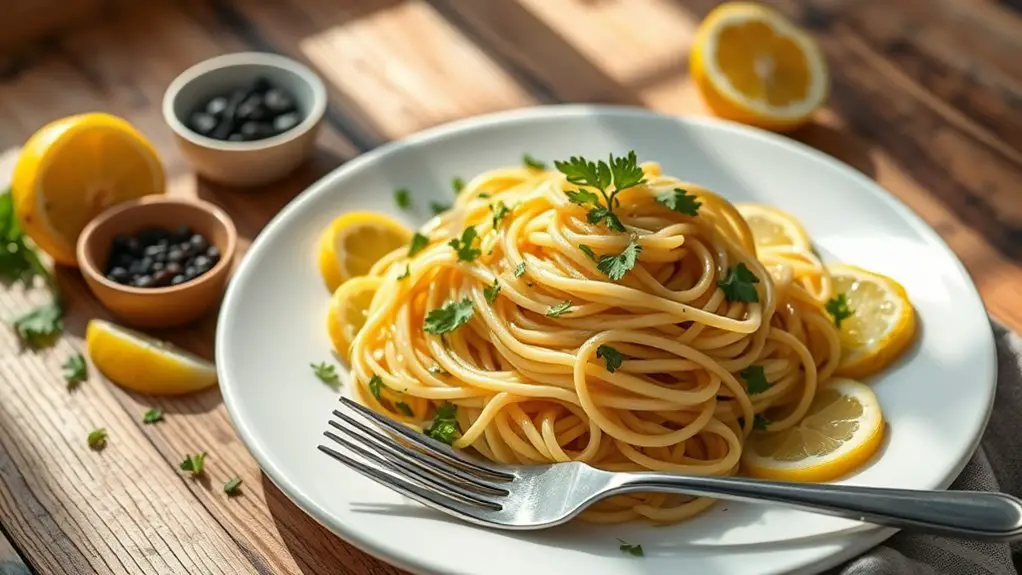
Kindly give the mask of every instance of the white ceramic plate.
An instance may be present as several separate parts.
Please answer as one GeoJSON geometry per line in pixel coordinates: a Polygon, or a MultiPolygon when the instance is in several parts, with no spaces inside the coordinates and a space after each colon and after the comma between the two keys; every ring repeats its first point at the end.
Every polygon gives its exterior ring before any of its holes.
{"type": "Polygon", "coordinates": [[[564,106],[531,109],[455,122],[382,147],[347,163],[312,186],[278,215],[254,243],[231,284],[220,317],[215,347],[221,388],[235,427],[266,473],[296,504],[343,538],[385,560],[417,572],[516,575],[531,572],[606,574],[635,573],[763,573],[820,570],[862,551],[892,533],[849,521],[764,505],[721,504],[692,521],[659,529],[641,523],[613,526],[575,524],[541,532],[521,533],[489,531],[447,519],[361,477],[317,450],[336,396],[313,376],[308,364],[332,359],[324,322],[329,298],[317,272],[314,242],[331,219],[345,211],[369,209],[389,213],[414,226],[426,220],[429,200],[451,202],[451,176],[468,177],[495,166],[516,164],[525,151],[545,160],[636,151],[640,159],[660,161],[665,171],[714,189],[733,201],[755,201],[776,205],[799,217],[827,258],[856,264],[894,277],[905,286],[919,313],[921,339],[905,358],[872,382],[890,425],[881,456],[846,483],[931,490],[948,486],[973,452],[987,421],[995,385],[995,349],[986,312],[965,270],[945,244],[917,216],[867,178],[830,157],[785,138],[721,121],[667,117],[642,110],[607,107],[564,106]],[[420,211],[406,214],[395,207],[392,190],[409,187],[420,211]],[[644,559],[621,554],[618,539],[644,546],[644,559]]]}

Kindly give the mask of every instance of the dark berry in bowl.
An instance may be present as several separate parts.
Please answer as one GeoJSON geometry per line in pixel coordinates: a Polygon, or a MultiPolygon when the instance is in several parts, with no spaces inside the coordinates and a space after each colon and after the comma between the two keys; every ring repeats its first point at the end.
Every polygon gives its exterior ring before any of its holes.
{"type": "Polygon", "coordinates": [[[144,288],[162,287],[180,284],[199,277],[210,271],[220,258],[220,251],[203,235],[185,226],[170,230],[161,228],[145,228],[133,234],[116,236],[110,246],[105,274],[106,279],[122,285],[144,288]]]}
{"type": "Polygon", "coordinates": [[[259,77],[248,84],[222,94],[215,94],[200,103],[190,116],[189,128],[202,135],[223,141],[237,142],[261,140],[282,134],[301,124],[304,117],[296,104],[294,96],[284,86],[275,85],[269,78],[259,77]]]}

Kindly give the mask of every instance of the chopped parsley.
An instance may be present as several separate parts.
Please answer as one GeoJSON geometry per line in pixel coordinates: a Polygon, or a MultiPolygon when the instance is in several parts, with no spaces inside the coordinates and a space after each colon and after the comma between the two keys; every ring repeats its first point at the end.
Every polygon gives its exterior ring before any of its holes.
{"type": "Polygon", "coordinates": [[[239,489],[243,481],[240,477],[235,477],[224,484],[223,488],[223,492],[229,496],[233,496],[239,494],[239,489]]]}
{"type": "Polygon", "coordinates": [[[616,255],[605,255],[600,257],[596,268],[613,280],[617,281],[624,277],[635,265],[642,248],[637,242],[636,238],[633,237],[629,243],[621,253],[616,255]]]}
{"type": "Polygon", "coordinates": [[[414,413],[411,407],[406,403],[402,401],[395,403],[395,405],[402,414],[408,417],[413,417],[414,413]]]}
{"type": "Polygon", "coordinates": [[[416,232],[413,236],[410,243],[408,253],[408,257],[412,257],[429,245],[429,241],[428,237],[420,233],[416,232]]]}
{"type": "Polygon", "coordinates": [[[461,435],[456,417],[457,406],[449,402],[445,402],[437,408],[436,413],[432,422],[423,430],[424,434],[438,441],[451,445],[461,435]]]}
{"type": "Polygon", "coordinates": [[[536,159],[529,153],[525,153],[522,158],[522,163],[527,167],[531,169],[540,170],[545,170],[547,167],[545,163],[541,161],[536,159]]]}
{"type": "Polygon", "coordinates": [[[825,307],[826,311],[832,316],[835,326],[840,328],[842,321],[850,317],[854,314],[854,310],[849,308],[846,295],[842,293],[826,302],[825,307]]]}
{"type": "Polygon", "coordinates": [[[143,423],[148,424],[152,424],[163,420],[164,414],[162,410],[154,407],[148,410],[143,416],[143,423]]]}
{"type": "Polygon", "coordinates": [[[460,193],[464,188],[465,184],[464,180],[460,177],[454,177],[451,182],[451,186],[453,190],[456,195],[460,193]]]}
{"type": "Polygon", "coordinates": [[[514,273],[514,277],[519,278],[524,274],[526,270],[526,265],[524,261],[516,266],[514,273]]]}
{"type": "Polygon", "coordinates": [[[318,364],[310,364],[310,366],[313,370],[316,377],[326,384],[336,388],[340,383],[339,375],[336,370],[336,366],[329,364],[326,362],[322,362],[318,364]]]}
{"type": "Polygon", "coordinates": [[[739,372],[740,377],[746,382],[747,391],[751,395],[759,394],[768,390],[770,386],[766,378],[763,366],[759,365],[751,365],[739,372]]]}
{"type": "Polygon", "coordinates": [[[411,207],[411,199],[409,190],[406,188],[401,188],[394,191],[394,198],[395,202],[400,209],[406,210],[411,207]]]}
{"type": "Polygon", "coordinates": [[[759,283],[759,279],[746,267],[744,263],[738,263],[736,266],[729,268],[726,276],[722,279],[718,280],[717,284],[723,291],[727,300],[733,302],[737,301],[754,303],[759,301],[759,297],[754,285],[759,283]]]}
{"type": "Polygon", "coordinates": [[[628,554],[633,556],[642,557],[644,556],[644,552],[641,545],[636,545],[630,544],[618,538],[619,544],[620,542],[619,548],[622,553],[628,554]]]}
{"type": "Polygon", "coordinates": [[[439,308],[431,310],[426,316],[424,323],[424,332],[437,335],[449,333],[466,324],[473,317],[474,309],[470,299],[466,298],[459,301],[451,301],[439,308]]]}
{"type": "Polygon", "coordinates": [[[381,390],[383,386],[382,379],[378,375],[374,374],[368,383],[368,386],[371,393],[377,400],[381,400],[381,390]]]}
{"type": "Polygon", "coordinates": [[[689,195],[686,189],[676,188],[671,191],[662,193],[657,196],[657,201],[676,212],[692,216],[696,216],[701,205],[702,205],[695,195],[689,195]]]}
{"type": "Polygon", "coordinates": [[[108,434],[106,428],[99,428],[90,432],[87,437],[87,444],[90,449],[97,451],[99,451],[105,448],[107,444],[108,434]]]}
{"type": "Polygon", "coordinates": [[[636,186],[644,182],[644,173],[638,163],[635,152],[631,151],[626,157],[616,157],[609,155],[608,162],[601,161],[593,162],[580,157],[572,157],[567,161],[554,161],[555,167],[566,176],[568,181],[579,186],[586,186],[597,189],[600,195],[584,190],[571,191],[566,194],[570,202],[590,208],[587,214],[587,221],[592,224],[604,223],[609,230],[620,232],[627,231],[614,210],[620,204],[615,196],[625,189],[636,186]]]}
{"type": "Polygon", "coordinates": [[[581,243],[578,247],[589,259],[595,262],[597,261],[595,254],[589,246],[581,243]]]}
{"type": "Polygon", "coordinates": [[[410,275],[410,265],[406,263],[406,267],[405,270],[401,275],[397,277],[397,280],[402,280],[406,279],[411,276],[410,275]]]}
{"type": "Polygon", "coordinates": [[[184,460],[180,463],[179,468],[183,471],[190,472],[193,478],[202,475],[204,472],[204,460],[206,456],[206,452],[202,452],[194,455],[186,455],[184,460]]]}
{"type": "Polygon", "coordinates": [[[512,211],[501,201],[489,204],[489,209],[491,213],[492,221],[492,225],[494,229],[498,229],[499,223],[512,211]]]}
{"type": "Polygon", "coordinates": [[[550,306],[547,311],[545,315],[548,317],[558,317],[566,313],[570,313],[572,309],[573,305],[570,301],[565,301],[560,303],[550,306]]]}
{"type": "Polygon", "coordinates": [[[451,205],[444,204],[437,202],[430,202],[430,207],[434,215],[438,215],[450,209],[451,205]]]}
{"type": "Polygon", "coordinates": [[[82,354],[78,353],[68,357],[66,361],[62,364],[63,376],[68,388],[73,388],[86,380],[88,375],[87,370],[87,365],[82,354]]]}
{"type": "Polygon", "coordinates": [[[456,238],[451,240],[448,245],[458,254],[458,261],[471,262],[478,258],[481,254],[481,250],[473,246],[478,238],[478,234],[474,227],[469,226],[465,229],[460,238],[456,238]]]}
{"type": "Polygon", "coordinates": [[[766,430],[769,424],[769,420],[764,416],[760,414],[756,414],[754,418],[753,424],[753,428],[757,430],[766,430]]]}
{"type": "Polygon", "coordinates": [[[493,284],[484,288],[484,296],[487,301],[491,304],[495,302],[501,290],[501,287],[497,279],[495,277],[493,284]]]}
{"type": "Polygon", "coordinates": [[[624,356],[617,350],[611,346],[603,344],[597,348],[596,357],[604,359],[606,368],[608,372],[613,373],[621,366],[624,360],[624,356]]]}

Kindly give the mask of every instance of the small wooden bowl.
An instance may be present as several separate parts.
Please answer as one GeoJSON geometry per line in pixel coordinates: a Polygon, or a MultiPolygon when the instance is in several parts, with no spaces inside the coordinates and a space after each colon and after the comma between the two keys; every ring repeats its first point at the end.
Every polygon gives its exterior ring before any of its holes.
{"type": "Polygon", "coordinates": [[[101,213],[85,227],[77,242],[77,256],[82,274],[93,293],[104,306],[126,323],[134,326],[155,328],[179,326],[194,321],[218,303],[228,280],[237,241],[237,231],[230,217],[220,209],[206,201],[160,196],[149,196],[119,204],[101,213]],[[146,228],[157,227],[172,229],[181,226],[188,226],[205,237],[221,251],[221,258],[208,272],[189,281],[168,287],[143,288],[119,284],[105,277],[110,249],[116,236],[134,234],[146,228]]]}

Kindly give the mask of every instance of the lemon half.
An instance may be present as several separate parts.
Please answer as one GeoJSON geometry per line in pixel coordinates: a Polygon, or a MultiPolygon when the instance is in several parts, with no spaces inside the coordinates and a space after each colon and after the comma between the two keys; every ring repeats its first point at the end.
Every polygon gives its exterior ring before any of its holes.
{"type": "Polygon", "coordinates": [[[354,277],[366,275],[375,263],[394,250],[407,245],[411,239],[413,232],[396,220],[380,213],[368,212],[350,212],[335,219],[322,234],[320,238],[318,260],[321,274],[328,289],[333,292],[346,281],[354,277]]]}

